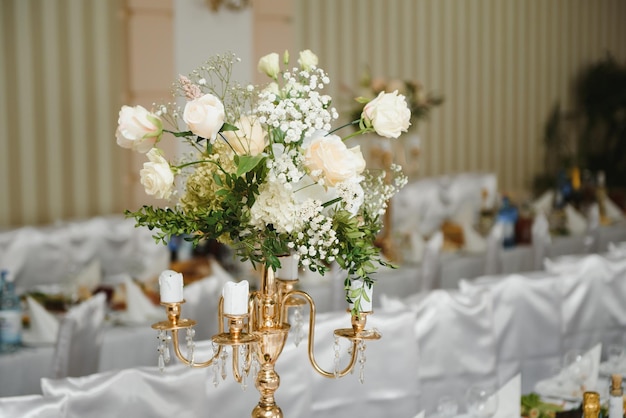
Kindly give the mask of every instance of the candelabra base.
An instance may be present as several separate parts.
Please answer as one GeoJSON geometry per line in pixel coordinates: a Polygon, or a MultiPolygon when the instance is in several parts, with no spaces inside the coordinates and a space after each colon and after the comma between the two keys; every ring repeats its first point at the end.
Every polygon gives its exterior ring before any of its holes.
{"type": "Polygon", "coordinates": [[[251,416],[253,418],[283,418],[283,414],[281,408],[276,405],[265,406],[257,405],[253,410],[251,416]]]}

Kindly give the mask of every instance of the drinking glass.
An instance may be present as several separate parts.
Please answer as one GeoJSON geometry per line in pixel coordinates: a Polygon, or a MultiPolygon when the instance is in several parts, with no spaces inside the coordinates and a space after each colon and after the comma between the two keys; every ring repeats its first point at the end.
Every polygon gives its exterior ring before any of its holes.
{"type": "Polygon", "coordinates": [[[607,349],[608,359],[612,372],[616,373],[620,371],[622,367],[622,363],[624,359],[625,351],[624,347],[620,344],[610,344],[607,349]]]}
{"type": "Polygon", "coordinates": [[[452,418],[456,416],[458,411],[458,405],[457,401],[453,398],[449,396],[443,396],[438,400],[437,410],[437,414],[439,418],[452,418]]]}
{"type": "Polygon", "coordinates": [[[582,394],[586,389],[585,384],[591,373],[592,369],[592,362],[590,356],[579,350],[574,349],[567,352],[564,357],[564,365],[571,380],[575,382],[580,391],[578,395],[582,396],[582,394]]]}
{"type": "Polygon", "coordinates": [[[496,413],[498,402],[496,390],[494,386],[490,385],[471,385],[466,393],[466,399],[467,411],[472,417],[479,418],[491,418],[496,413]]]}

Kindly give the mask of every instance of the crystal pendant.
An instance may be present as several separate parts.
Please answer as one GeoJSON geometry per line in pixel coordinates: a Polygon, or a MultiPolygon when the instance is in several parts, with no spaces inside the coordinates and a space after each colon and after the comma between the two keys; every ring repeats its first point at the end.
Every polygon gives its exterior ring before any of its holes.
{"type": "MultiPolygon", "coordinates": [[[[213,363],[213,380],[212,380],[214,387],[218,388],[219,384],[219,381],[220,367],[218,359],[216,359],[213,363]]],[[[216,353],[218,349],[217,345],[214,343],[212,343],[213,353],[216,353]]]]}
{"type": "Polygon", "coordinates": [[[294,322],[293,326],[294,338],[294,343],[296,347],[297,347],[304,337],[303,332],[303,318],[301,306],[296,306],[294,309],[294,322]]]}
{"type": "Polygon", "coordinates": [[[247,379],[249,371],[248,359],[248,355],[249,349],[247,343],[238,348],[238,352],[240,360],[239,363],[240,366],[239,373],[241,377],[241,384],[242,390],[246,391],[247,385],[247,379]]]}
{"type": "Polygon", "coordinates": [[[365,352],[366,348],[366,343],[362,340],[358,341],[357,356],[359,367],[359,380],[361,384],[363,384],[365,379],[364,376],[364,372],[366,360],[365,352]]]}
{"type": "Polygon", "coordinates": [[[339,338],[335,336],[334,347],[334,377],[337,378],[339,377],[340,365],[340,351],[339,338]]]}
{"type": "Polygon", "coordinates": [[[193,339],[195,335],[195,329],[191,328],[188,328],[186,334],[186,340],[187,354],[189,361],[189,367],[192,367],[194,363],[195,357],[195,343],[193,339]]]}
{"type": "Polygon", "coordinates": [[[226,367],[226,362],[228,355],[226,351],[226,349],[223,349],[220,355],[219,361],[219,365],[220,375],[222,378],[222,380],[225,380],[227,376],[226,367]]]}
{"type": "Polygon", "coordinates": [[[165,330],[159,330],[157,336],[158,344],[157,348],[158,356],[158,367],[161,372],[163,372],[165,368],[165,365],[169,363],[171,358],[170,356],[169,343],[171,339],[171,335],[170,337],[165,330]]]}

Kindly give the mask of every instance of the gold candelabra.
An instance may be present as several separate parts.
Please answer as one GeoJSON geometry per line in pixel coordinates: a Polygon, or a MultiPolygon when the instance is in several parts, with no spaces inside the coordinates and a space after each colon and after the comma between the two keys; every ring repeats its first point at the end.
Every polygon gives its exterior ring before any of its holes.
{"type": "Polygon", "coordinates": [[[195,362],[191,339],[193,335],[192,327],[197,324],[195,320],[181,318],[181,305],[185,302],[162,303],[166,308],[167,320],[153,324],[151,327],[159,331],[161,342],[159,348],[160,353],[159,366],[163,368],[163,352],[170,354],[166,346],[170,342],[169,332],[176,357],[185,364],[191,367],[202,368],[210,366],[224,358],[225,347],[230,346],[232,350],[232,372],[236,381],[242,383],[250,371],[255,357],[259,367],[256,378],[255,385],[260,394],[259,402],[250,415],[254,418],[275,418],[284,417],[281,408],[275,403],[274,394],[280,384],[280,379],[275,370],[275,364],[283,349],[291,326],[288,321],[288,312],[290,307],[298,307],[308,303],[310,311],[308,341],[308,356],[313,369],[323,376],[329,378],[343,377],[354,369],[360,352],[365,348],[364,341],[381,339],[381,335],[375,330],[365,330],[367,316],[373,312],[363,312],[351,316],[351,328],[335,329],[334,335],[351,341],[350,360],[347,366],[340,371],[336,363],[336,369],[330,372],[323,369],[317,362],[314,355],[314,334],[316,310],[314,301],[307,293],[295,289],[298,280],[283,280],[276,277],[272,268],[264,268],[261,273],[259,290],[250,293],[248,300],[248,312],[240,315],[224,314],[224,297],[220,298],[218,307],[219,333],[211,338],[216,348],[211,359],[203,362],[195,362]],[[184,356],[180,348],[179,330],[187,330],[188,357],[184,356]],[[228,322],[228,330],[224,326],[224,322],[228,322]]]}

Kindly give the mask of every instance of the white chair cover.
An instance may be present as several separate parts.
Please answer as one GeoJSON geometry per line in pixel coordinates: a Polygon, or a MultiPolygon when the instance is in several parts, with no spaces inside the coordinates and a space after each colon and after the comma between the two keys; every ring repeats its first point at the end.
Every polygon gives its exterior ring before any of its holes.
{"type": "Polygon", "coordinates": [[[59,378],[70,376],[81,376],[96,372],[98,368],[103,335],[102,333],[106,306],[106,297],[104,293],[99,293],[77,306],[71,308],[61,322],[53,360],[53,376],[59,378]]]}
{"type": "Polygon", "coordinates": [[[195,327],[197,340],[208,340],[214,335],[218,333],[218,307],[223,288],[226,282],[230,281],[225,275],[212,275],[208,277],[194,282],[184,287],[184,296],[186,303],[182,305],[182,311],[183,317],[195,320],[199,323],[195,327]]]}
{"type": "Polygon", "coordinates": [[[404,233],[417,229],[422,236],[428,236],[435,232],[441,225],[446,215],[446,208],[444,204],[441,200],[441,178],[427,178],[418,180],[409,184],[399,191],[393,198],[391,209],[394,229],[404,233]]]}
{"type": "Polygon", "coordinates": [[[583,257],[577,262],[572,262],[567,270],[561,265],[560,289],[563,298],[562,311],[563,322],[562,327],[563,349],[567,350],[575,348],[584,350],[589,349],[598,343],[602,343],[605,347],[612,343],[621,343],[626,327],[626,306],[623,299],[626,294],[626,285],[623,272],[616,272],[609,262],[604,258],[596,254],[583,257]]]}
{"type": "MultiPolygon", "coordinates": [[[[417,344],[412,328],[415,318],[415,313],[406,309],[402,311],[388,312],[380,310],[367,317],[367,329],[377,329],[382,335],[382,339],[377,341],[366,341],[364,383],[359,383],[359,367],[357,363],[354,373],[339,379],[325,378],[309,368],[304,342],[298,349],[302,355],[300,361],[308,367],[312,376],[312,384],[309,389],[312,394],[312,416],[321,418],[366,417],[406,417],[413,416],[418,409],[419,389],[417,374],[418,370],[417,344]]],[[[340,328],[350,328],[350,317],[344,313],[326,313],[318,318],[315,330],[315,354],[317,361],[322,368],[331,373],[334,369],[334,330],[340,328]]],[[[342,369],[347,363],[347,340],[340,339],[342,369]]]]}
{"type": "Polygon", "coordinates": [[[67,400],[66,396],[57,396],[25,395],[26,396],[6,397],[0,397],[0,416],[10,418],[60,418],[65,417],[67,400]]]}
{"type": "Polygon", "coordinates": [[[475,383],[490,383],[497,386],[496,359],[496,342],[494,334],[494,322],[491,297],[488,292],[480,292],[473,295],[443,290],[435,290],[413,302],[417,313],[415,325],[419,350],[419,364],[418,371],[421,393],[421,408],[425,409],[427,414],[434,412],[440,396],[446,394],[456,399],[463,399],[465,392],[469,386],[475,383]]]}
{"type": "Polygon", "coordinates": [[[53,285],[66,284],[72,268],[68,245],[68,236],[62,228],[52,227],[45,229],[25,229],[19,232],[14,243],[6,256],[10,261],[7,262],[9,271],[15,274],[16,286],[20,291],[30,290],[39,285],[53,285]],[[16,256],[17,260],[10,260],[16,256]]]}
{"type": "MultiPolygon", "coordinates": [[[[59,379],[42,379],[42,392],[49,396],[67,396],[67,418],[99,418],[120,417],[147,418],[170,416],[194,418],[202,416],[213,417],[248,417],[259,400],[259,393],[254,387],[254,382],[250,380],[245,390],[233,379],[230,370],[230,353],[227,362],[228,377],[224,380],[218,376],[219,385],[214,387],[214,367],[198,369],[180,365],[169,365],[162,373],[155,367],[133,368],[95,374],[83,377],[59,379]]],[[[309,365],[301,355],[305,347],[296,348],[288,342],[276,365],[276,370],[281,379],[281,385],[275,395],[277,403],[286,417],[310,418],[311,406],[311,387],[309,365]]],[[[211,351],[211,341],[199,341],[195,352],[197,361],[203,361],[209,358],[211,351]]]]}
{"type": "Polygon", "coordinates": [[[515,274],[483,281],[479,280],[461,282],[460,291],[471,294],[484,291],[490,292],[493,299],[494,331],[497,344],[498,374],[499,382],[501,386],[520,372],[522,376],[522,393],[530,393],[537,381],[549,377],[554,368],[560,364],[561,354],[561,296],[559,290],[559,276],[544,274],[540,277],[535,277],[515,274]]]}
{"type": "Polygon", "coordinates": [[[427,241],[420,270],[421,284],[421,291],[427,291],[435,288],[439,285],[440,269],[440,255],[443,245],[444,236],[442,232],[439,230],[427,241]]]}

